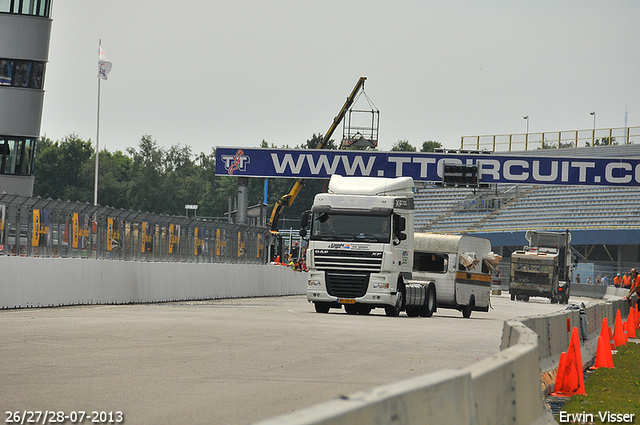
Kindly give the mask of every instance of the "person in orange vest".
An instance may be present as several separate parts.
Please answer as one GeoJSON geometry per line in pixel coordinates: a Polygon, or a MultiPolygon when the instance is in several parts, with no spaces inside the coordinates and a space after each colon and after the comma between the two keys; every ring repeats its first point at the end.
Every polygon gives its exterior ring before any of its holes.
{"type": "Polygon", "coordinates": [[[631,279],[629,272],[625,272],[625,273],[623,277],[623,288],[628,289],[630,289],[632,284],[631,279]]]}
{"type": "Polygon", "coordinates": [[[617,288],[621,288],[623,283],[623,280],[619,272],[617,274],[614,278],[614,286],[617,288]]]}
{"type": "Polygon", "coordinates": [[[623,298],[625,299],[630,299],[631,296],[635,293],[640,292],[640,275],[635,271],[637,270],[633,269],[631,271],[631,279],[632,285],[630,289],[628,294],[623,298]]]}

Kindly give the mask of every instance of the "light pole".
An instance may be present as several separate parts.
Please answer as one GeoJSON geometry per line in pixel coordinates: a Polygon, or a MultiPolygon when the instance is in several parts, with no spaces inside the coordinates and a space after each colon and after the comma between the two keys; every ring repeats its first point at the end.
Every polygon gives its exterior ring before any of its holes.
{"type": "Polygon", "coordinates": [[[596,112],[591,110],[590,115],[594,116],[593,117],[593,122],[592,141],[592,146],[595,146],[595,138],[596,120],[596,112]]]}
{"type": "Polygon", "coordinates": [[[525,145],[525,150],[527,150],[528,144],[529,123],[529,117],[530,116],[526,115],[522,118],[526,120],[526,126],[525,145]]]}

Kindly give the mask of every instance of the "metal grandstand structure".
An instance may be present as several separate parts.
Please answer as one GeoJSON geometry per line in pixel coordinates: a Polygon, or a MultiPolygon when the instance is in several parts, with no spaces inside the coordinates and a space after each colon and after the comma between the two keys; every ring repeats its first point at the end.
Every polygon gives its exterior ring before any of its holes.
{"type": "Polygon", "coordinates": [[[549,132],[490,135],[462,136],[460,148],[464,150],[486,150],[495,152],[502,151],[509,151],[550,150],[557,149],[621,145],[640,144],[640,126],[630,127],[609,128],[578,130],[555,131],[549,132]]]}

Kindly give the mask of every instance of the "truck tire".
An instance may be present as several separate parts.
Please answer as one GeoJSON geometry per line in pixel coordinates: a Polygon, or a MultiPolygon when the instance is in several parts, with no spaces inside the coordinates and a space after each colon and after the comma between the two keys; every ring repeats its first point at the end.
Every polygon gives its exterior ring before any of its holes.
{"type": "Polygon", "coordinates": [[[403,301],[403,293],[400,291],[397,292],[397,297],[396,302],[394,306],[389,306],[385,307],[385,312],[386,316],[393,317],[398,317],[401,311],[402,311],[403,301]]]}
{"type": "Polygon", "coordinates": [[[373,308],[367,305],[362,305],[362,304],[358,306],[357,313],[360,315],[369,315],[372,309],[373,308]]]}
{"type": "Polygon", "coordinates": [[[420,314],[420,307],[411,306],[407,306],[409,307],[406,307],[406,313],[408,317],[418,317],[420,314]]]}
{"type": "Polygon", "coordinates": [[[464,318],[470,318],[472,312],[475,306],[475,300],[473,294],[469,300],[469,304],[463,307],[462,312],[464,318]]]}
{"type": "Polygon", "coordinates": [[[396,289],[397,289],[397,293],[396,302],[394,306],[389,306],[385,307],[385,314],[390,317],[398,317],[401,311],[403,311],[405,307],[405,287],[403,278],[399,277],[396,289]]]}
{"type": "Polygon", "coordinates": [[[356,315],[358,312],[358,306],[355,304],[345,304],[344,307],[347,314],[352,315],[356,315]]]}
{"type": "Polygon", "coordinates": [[[328,313],[330,309],[329,305],[328,305],[325,303],[316,302],[314,303],[315,311],[318,313],[328,313]]]}
{"type": "Polygon", "coordinates": [[[421,310],[420,315],[423,317],[431,317],[436,310],[436,295],[434,283],[430,283],[426,290],[426,299],[425,304],[421,310]]]}

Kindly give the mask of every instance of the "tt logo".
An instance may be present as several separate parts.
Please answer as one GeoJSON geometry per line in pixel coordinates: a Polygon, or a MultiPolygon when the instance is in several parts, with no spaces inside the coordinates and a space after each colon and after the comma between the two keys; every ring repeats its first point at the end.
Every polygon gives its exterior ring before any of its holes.
{"type": "Polygon", "coordinates": [[[222,155],[221,158],[224,162],[225,168],[228,172],[228,174],[232,175],[234,171],[238,170],[241,171],[246,171],[246,164],[250,163],[250,157],[244,154],[244,152],[240,149],[233,155],[222,155]]]}

